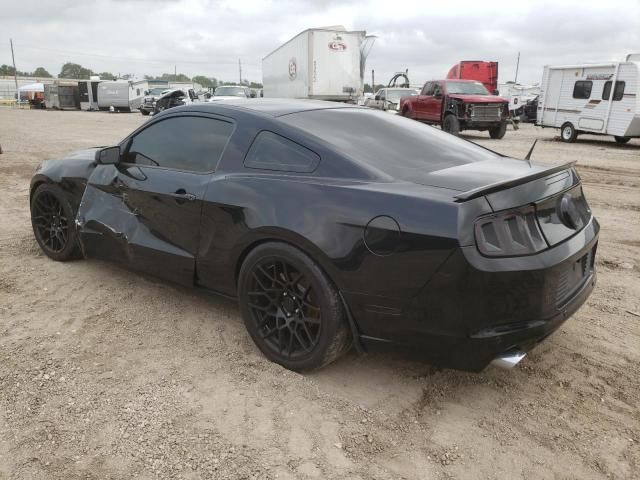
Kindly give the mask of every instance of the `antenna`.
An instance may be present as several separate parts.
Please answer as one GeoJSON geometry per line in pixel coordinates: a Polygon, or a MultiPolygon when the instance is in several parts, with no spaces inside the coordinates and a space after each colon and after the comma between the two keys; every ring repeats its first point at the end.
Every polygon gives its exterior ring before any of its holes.
{"type": "Polygon", "coordinates": [[[536,144],[538,140],[536,138],[533,143],[528,153],[525,157],[524,160],[526,160],[528,162],[530,167],[531,167],[531,163],[530,159],[536,144]]]}

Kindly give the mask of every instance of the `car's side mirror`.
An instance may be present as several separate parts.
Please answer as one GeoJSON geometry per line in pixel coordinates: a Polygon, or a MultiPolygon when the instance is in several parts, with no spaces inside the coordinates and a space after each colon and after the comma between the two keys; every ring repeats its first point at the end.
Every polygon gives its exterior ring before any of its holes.
{"type": "Polygon", "coordinates": [[[375,95],[374,99],[377,101],[379,101],[381,99],[380,95],[375,95]]]}
{"type": "Polygon", "coordinates": [[[111,164],[113,165],[119,163],[120,159],[120,146],[114,146],[112,147],[107,147],[96,151],[95,156],[95,160],[97,164],[101,164],[106,165],[111,164]]]}
{"type": "Polygon", "coordinates": [[[493,90],[493,95],[497,95],[495,96],[499,95],[499,90],[495,89],[497,90],[493,90]]]}

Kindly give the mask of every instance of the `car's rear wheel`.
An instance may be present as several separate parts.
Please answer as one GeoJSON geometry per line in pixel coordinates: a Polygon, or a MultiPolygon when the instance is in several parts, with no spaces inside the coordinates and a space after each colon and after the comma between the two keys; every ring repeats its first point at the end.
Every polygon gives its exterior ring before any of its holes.
{"type": "Polygon", "coordinates": [[[336,289],[321,268],[303,252],[287,244],[276,242],[269,242],[258,246],[248,254],[240,270],[238,285],[238,293],[242,315],[246,326],[253,340],[267,358],[289,369],[299,371],[319,368],[332,362],[348,349],[351,344],[345,309],[336,289]]]}
{"type": "Polygon", "coordinates": [[[577,132],[573,124],[567,122],[561,126],[561,139],[563,142],[572,143],[577,139],[577,132]]]}
{"type": "Polygon", "coordinates": [[[460,124],[456,116],[452,114],[445,115],[445,117],[442,128],[445,131],[449,133],[457,136],[460,132],[460,124]]]}
{"type": "Polygon", "coordinates": [[[60,188],[56,185],[45,184],[38,186],[32,196],[31,205],[31,221],[36,240],[44,253],[53,260],[60,261],[66,261],[79,256],[79,249],[74,221],[74,213],[71,205],[60,188]]]}
{"type": "Polygon", "coordinates": [[[501,139],[505,136],[507,128],[507,123],[502,121],[499,125],[490,129],[489,130],[490,137],[493,139],[501,139]]]}
{"type": "Polygon", "coordinates": [[[150,112],[146,110],[142,109],[140,111],[143,116],[148,116],[150,112]]]}
{"type": "Polygon", "coordinates": [[[625,144],[630,141],[631,138],[629,137],[619,136],[615,136],[614,138],[617,144],[625,144]]]}

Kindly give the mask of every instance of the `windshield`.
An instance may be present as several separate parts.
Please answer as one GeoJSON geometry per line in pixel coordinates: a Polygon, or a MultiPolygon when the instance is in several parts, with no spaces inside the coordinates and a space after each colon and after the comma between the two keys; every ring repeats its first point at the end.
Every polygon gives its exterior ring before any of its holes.
{"type": "Polygon", "coordinates": [[[150,89],[148,94],[151,95],[159,95],[168,88],[164,87],[160,87],[158,88],[154,88],[150,89]]]}
{"type": "Polygon", "coordinates": [[[362,108],[340,108],[338,109],[310,110],[282,116],[278,118],[287,123],[319,138],[353,160],[373,167],[397,179],[415,183],[425,183],[430,172],[478,161],[499,158],[497,154],[476,145],[435,128],[403,117],[362,108]]]}
{"type": "Polygon", "coordinates": [[[453,82],[447,82],[447,92],[450,94],[458,94],[481,95],[489,95],[489,93],[481,82],[453,82]]]}
{"type": "Polygon", "coordinates": [[[417,91],[412,89],[387,89],[386,99],[396,104],[400,99],[402,97],[412,96],[417,95],[417,91]]]}
{"type": "Polygon", "coordinates": [[[220,86],[222,87],[217,87],[214,93],[214,96],[231,96],[246,97],[245,89],[243,87],[225,86],[220,86]]]}

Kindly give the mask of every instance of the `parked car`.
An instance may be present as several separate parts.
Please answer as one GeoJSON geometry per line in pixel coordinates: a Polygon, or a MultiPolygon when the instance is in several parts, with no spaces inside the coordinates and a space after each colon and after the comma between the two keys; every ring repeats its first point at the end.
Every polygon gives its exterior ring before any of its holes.
{"type": "Polygon", "coordinates": [[[164,87],[156,87],[145,91],[145,95],[139,108],[142,115],[149,115],[155,111],[155,105],[157,100],[166,92],[170,91],[171,89],[164,87]]]}
{"type": "Polygon", "coordinates": [[[500,139],[504,137],[509,113],[508,107],[509,103],[506,99],[490,94],[480,82],[472,80],[443,80],[426,82],[420,95],[400,99],[400,111],[403,116],[424,122],[439,125],[447,132],[456,135],[465,130],[489,131],[491,138],[500,139]]]}
{"type": "Polygon", "coordinates": [[[494,360],[511,365],[555,330],[586,301],[595,283],[595,256],[599,227],[585,200],[579,177],[571,164],[549,166],[508,158],[423,124],[367,108],[327,102],[265,99],[248,102],[242,100],[183,106],[160,112],[113,147],[88,149],[43,163],[32,179],[30,189],[31,217],[35,237],[45,255],[62,262],[81,255],[115,262],[184,285],[211,290],[239,300],[242,316],[253,341],[268,358],[296,371],[317,368],[333,361],[353,343],[360,349],[391,346],[421,352],[433,364],[478,372],[494,360]]]}
{"type": "Polygon", "coordinates": [[[375,97],[365,100],[365,106],[385,111],[389,110],[395,112],[399,111],[400,101],[401,98],[406,97],[415,96],[419,94],[419,90],[411,88],[383,88],[376,92],[375,97]]]}
{"type": "Polygon", "coordinates": [[[158,113],[164,110],[193,103],[198,102],[198,98],[193,89],[184,90],[182,89],[170,89],[164,91],[156,101],[154,109],[154,114],[158,113]]]}
{"type": "Polygon", "coordinates": [[[209,102],[213,102],[223,100],[231,100],[239,98],[252,98],[251,90],[249,87],[232,85],[226,85],[222,86],[218,86],[215,90],[210,98],[205,101],[209,102]]]}

